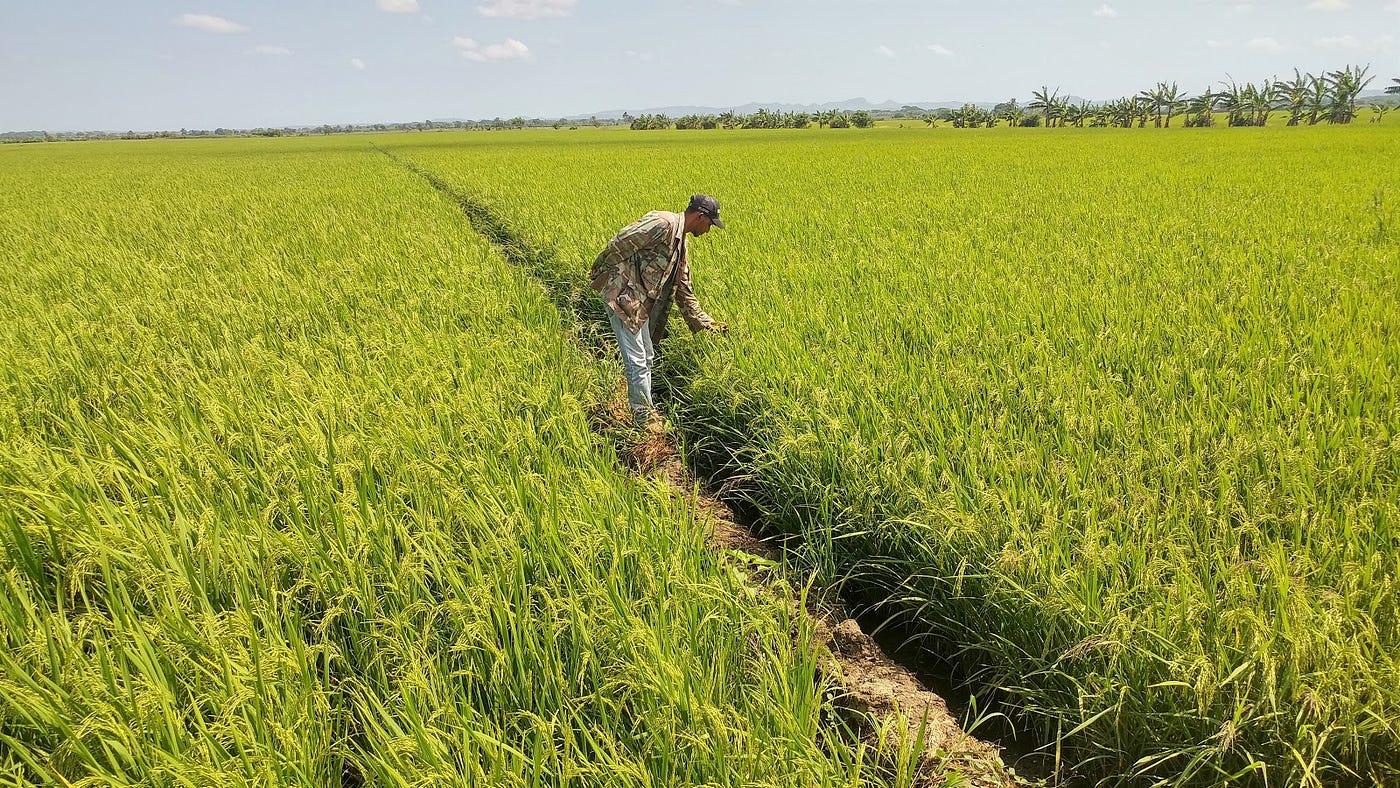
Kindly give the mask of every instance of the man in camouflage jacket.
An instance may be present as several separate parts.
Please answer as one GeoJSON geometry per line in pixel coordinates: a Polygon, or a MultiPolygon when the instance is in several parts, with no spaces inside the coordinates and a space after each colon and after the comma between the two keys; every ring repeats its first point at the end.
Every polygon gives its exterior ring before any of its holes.
{"type": "Polygon", "coordinates": [[[591,286],[600,293],[619,344],[627,376],[629,405],[635,424],[642,426],[656,418],[651,393],[651,378],[655,357],[655,345],[666,335],[666,322],[673,297],[691,331],[725,331],[727,326],[712,319],[702,309],[692,290],[686,235],[701,236],[713,226],[723,229],[717,200],[707,195],[694,195],[684,213],[653,211],[619,231],[594,261],[589,274],[591,286]]]}

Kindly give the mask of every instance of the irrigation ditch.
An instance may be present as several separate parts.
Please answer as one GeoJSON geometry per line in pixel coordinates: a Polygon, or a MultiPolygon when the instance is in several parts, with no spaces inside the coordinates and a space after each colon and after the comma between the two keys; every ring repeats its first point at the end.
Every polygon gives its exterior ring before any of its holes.
{"type": "MultiPolygon", "coordinates": [[[[619,460],[632,474],[662,478],[675,496],[686,498],[709,525],[709,542],[725,562],[745,573],[752,583],[768,592],[779,581],[807,589],[803,614],[813,620],[826,677],[836,689],[826,700],[839,719],[831,723],[869,741],[916,750],[921,784],[942,785],[947,776],[958,775],[957,784],[984,788],[1042,783],[1047,776],[1035,764],[1044,755],[1043,743],[1021,741],[1009,732],[996,744],[965,732],[957,717],[967,715],[971,696],[954,682],[947,667],[929,658],[924,649],[910,647],[917,633],[883,614],[867,590],[820,588],[788,559],[799,538],[768,525],[744,489],[748,478],[742,466],[713,449],[717,441],[689,427],[653,435],[631,427],[621,378],[610,400],[589,415],[593,429],[617,450],[619,460]]],[[[416,163],[371,143],[374,149],[454,201],[476,231],[487,238],[510,264],[534,277],[574,331],[573,336],[583,352],[600,361],[615,353],[610,326],[600,300],[579,276],[570,276],[551,250],[528,242],[486,205],[416,163]]],[[[684,385],[685,366],[663,366],[656,395],[663,407],[684,385]]]]}

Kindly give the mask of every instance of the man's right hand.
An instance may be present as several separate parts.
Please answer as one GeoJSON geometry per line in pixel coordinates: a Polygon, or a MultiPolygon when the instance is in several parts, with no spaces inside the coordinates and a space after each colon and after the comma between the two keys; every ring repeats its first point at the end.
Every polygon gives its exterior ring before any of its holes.
{"type": "Polygon", "coordinates": [[[728,324],[720,321],[714,321],[708,326],[708,330],[720,333],[722,334],[727,333],[728,328],[728,324]]]}

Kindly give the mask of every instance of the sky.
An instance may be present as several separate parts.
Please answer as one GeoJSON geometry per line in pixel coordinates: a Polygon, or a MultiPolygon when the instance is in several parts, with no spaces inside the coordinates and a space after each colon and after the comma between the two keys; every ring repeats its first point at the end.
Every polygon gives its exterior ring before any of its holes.
{"type": "Polygon", "coordinates": [[[552,118],[611,110],[686,105],[732,107],[751,102],[818,103],[855,98],[899,102],[1027,100],[1042,84],[1093,101],[1129,95],[1164,80],[1194,94],[1229,78],[1245,81],[1369,64],[1378,89],[1400,75],[1400,0],[685,0],[678,2],[592,0],[0,0],[0,131],[151,130],[241,128],[525,116],[552,118]]]}

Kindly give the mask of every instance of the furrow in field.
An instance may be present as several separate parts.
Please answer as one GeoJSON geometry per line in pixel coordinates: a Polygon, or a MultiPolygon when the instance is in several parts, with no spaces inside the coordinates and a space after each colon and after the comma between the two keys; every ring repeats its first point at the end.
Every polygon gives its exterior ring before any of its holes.
{"type": "MultiPolygon", "coordinates": [[[[808,603],[793,609],[814,623],[834,680],[839,684],[833,700],[848,721],[874,740],[887,735],[894,747],[916,745],[922,740],[921,768],[936,775],[954,770],[972,777],[976,785],[1013,785],[1018,779],[1002,765],[997,748],[966,734],[944,701],[916,676],[916,668],[901,663],[861,626],[879,628],[880,620],[868,616],[863,623],[847,615],[837,592],[813,586],[807,578],[808,603]]],[[[773,528],[767,528],[751,508],[743,517],[721,500],[715,489],[738,480],[744,469],[727,469],[724,478],[700,479],[684,465],[673,434],[649,435],[631,429],[623,390],[618,390],[610,403],[594,411],[594,426],[617,447],[621,461],[635,472],[666,481],[674,495],[707,514],[710,544],[721,551],[742,553],[749,558],[733,564],[769,587],[775,581],[786,584],[789,580],[754,568],[782,560],[785,551],[773,528]]],[[[595,292],[579,283],[549,250],[535,246],[515,233],[508,223],[482,204],[429,170],[379,149],[457,203],[474,227],[494,244],[506,259],[536,277],[569,323],[583,327],[582,333],[592,338],[589,348],[602,359],[613,340],[605,339],[611,331],[595,292]]]]}

